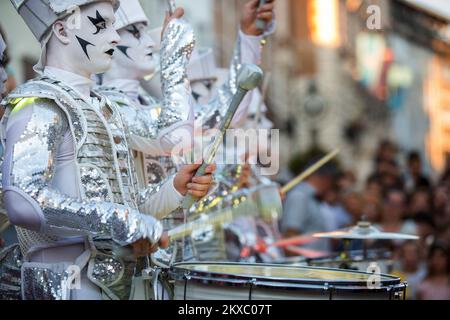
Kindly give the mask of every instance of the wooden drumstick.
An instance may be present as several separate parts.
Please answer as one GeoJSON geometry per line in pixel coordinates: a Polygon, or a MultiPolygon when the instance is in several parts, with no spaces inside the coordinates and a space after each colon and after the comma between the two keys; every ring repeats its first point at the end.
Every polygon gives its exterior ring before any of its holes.
{"type": "Polygon", "coordinates": [[[304,172],[290,182],[281,189],[282,193],[286,194],[313,174],[326,164],[336,157],[340,152],[340,149],[337,149],[331,152],[309,168],[304,172]]]}
{"type": "Polygon", "coordinates": [[[176,5],[175,0],[167,0],[169,15],[172,16],[176,10],[177,6],[176,5]]]}

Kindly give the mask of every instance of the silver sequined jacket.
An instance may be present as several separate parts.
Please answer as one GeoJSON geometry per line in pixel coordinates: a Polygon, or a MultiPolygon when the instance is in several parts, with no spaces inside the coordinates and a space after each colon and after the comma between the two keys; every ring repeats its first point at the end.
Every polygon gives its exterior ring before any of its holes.
{"type": "MultiPolygon", "coordinates": [[[[69,87],[54,79],[44,76],[20,86],[3,101],[6,111],[2,124],[2,142],[5,148],[3,168],[3,184],[4,202],[11,222],[17,226],[20,245],[24,255],[39,248],[51,247],[77,239],[97,239],[110,240],[111,246],[126,246],[144,238],[154,243],[158,241],[162,231],[161,224],[149,216],[141,214],[139,210],[144,208],[148,191],[139,194],[136,189],[136,181],[121,118],[116,106],[100,95],[96,104],[87,102],[69,87]],[[72,156],[75,163],[66,167],[58,165],[72,156]],[[72,150],[64,150],[66,145],[73,146],[72,150]],[[67,168],[76,168],[75,172],[67,172],[67,168]],[[69,138],[73,143],[67,144],[69,138]]],[[[44,272],[48,278],[64,278],[64,272],[45,267],[34,267],[23,271],[23,280],[25,298],[61,298],[47,295],[55,290],[45,286],[50,284],[42,282],[38,290],[35,281],[44,272]],[[33,290],[26,290],[28,280],[33,290]],[[37,291],[42,296],[34,296],[37,291]]],[[[91,263],[95,266],[95,254],[91,263]]],[[[118,266],[122,262],[111,262],[118,266]]]]}

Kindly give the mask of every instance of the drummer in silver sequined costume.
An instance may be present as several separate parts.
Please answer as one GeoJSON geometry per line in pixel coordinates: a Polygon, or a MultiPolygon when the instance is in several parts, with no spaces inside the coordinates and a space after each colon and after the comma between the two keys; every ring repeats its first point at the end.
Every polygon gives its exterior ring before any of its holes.
{"type": "MultiPolygon", "coordinates": [[[[119,46],[121,53],[114,58],[113,68],[103,76],[103,85],[99,90],[122,106],[121,111],[127,124],[131,131],[144,126],[150,127],[158,121],[158,113],[166,107],[144,92],[140,87],[139,81],[147,74],[154,72],[154,65],[146,55],[139,55],[140,51],[149,54],[155,44],[147,32],[148,21],[138,1],[132,1],[123,1],[122,7],[116,14],[118,21],[116,26],[123,39],[129,39],[119,46]]],[[[261,40],[275,29],[271,23],[264,34],[246,34],[240,29],[238,39],[229,71],[228,79],[208,101],[200,101],[198,95],[192,95],[197,103],[195,108],[197,121],[206,129],[217,126],[224,115],[236,90],[236,80],[239,68],[244,63],[259,63],[261,59],[261,40]]],[[[141,184],[153,184],[158,183],[168,175],[177,171],[180,160],[163,154],[152,145],[146,145],[137,143],[132,146],[137,158],[137,171],[141,173],[141,184]]],[[[190,65],[188,72],[190,79],[198,82],[196,75],[204,69],[203,63],[207,62],[210,55],[205,59],[202,54],[197,54],[194,62],[190,65]]],[[[233,125],[237,126],[245,120],[252,96],[248,95],[244,100],[236,116],[233,120],[233,125]]],[[[184,213],[180,210],[172,214],[164,220],[167,228],[171,228],[185,221],[184,213]]],[[[192,257],[190,246],[185,246],[182,250],[179,246],[177,260],[186,260],[192,257]]],[[[251,25],[256,18],[252,17],[247,19],[243,25],[251,25]]],[[[248,8],[253,1],[246,4],[247,9],[252,14],[257,8],[248,8]]]]}
{"type": "MultiPolygon", "coordinates": [[[[131,147],[140,188],[147,186],[158,186],[170,176],[175,175],[178,171],[178,166],[172,161],[170,145],[162,145],[160,136],[178,128],[180,123],[172,123],[170,116],[178,116],[181,112],[178,99],[182,98],[187,103],[190,99],[190,90],[187,90],[178,97],[174,95],[160,101],[147,94],[140,86],[139,80],[155,71],[158,60],[154,58],[152,50],[155,44],[149,33],[147,16],[138,0],[122,1],[119,9],[116,13],[116,22],[115,26],[122,39],[117,52],[113,60],[112,68],[102,76],[103,84],[97,90],[119,105],[119,109],[129,136],[130,147],[131,147]],[[150,154],[155,155],[155,160],[151,162],[147,160],[147,164],[144,168],[144,154],[150,154]],[[162,125],[167,127],[163,130],[158,130],[162,125]]],[[[168,85],[164,79],[169,78],[177,80],[177,75],[186,76],[186,67],[181,68],[175,56],[171,64],[161,61],[162,69],[163,90],[170,88],[173,84],[168,85]]],[[[183,42],[186,35],[183,31],[174,36],[173,41],[178,44],[183,42]]],[[[165,53],[172,44],[164,40],[161,45],[162,55],[166,57],[165,53]]],[[[156,217],[163,218],[170,212],[164,212],[156,217]]],[[[193,120],[194,114],[191,114],[193,120]]]]}
{"type": "MultiPolygon", "coordinates": [[[[29,0],[25,1],[12,1],[37,38],[41,41],[43,50],[37,70],[42,76],[21,86],[3,101],[6,113],[2,123],[2,142],[6,148],[3,166],[3,188],[5,204],[11,222],[17,226],[21,249],[25,257],[21,270],[22,299],[128,299],[131,291],[131,281],[136,263],[135,256],[144,256],[158,247],[163,235],[161,224],[151,216],[176,209],[180,204],[160,201],[164,189],[172,191],[175,183],[169,180],[160,188],[148,188],[138,193],[134,169],[121,116],[116,106],[103,96],[92,91],[93,82],[89,79],[93,73],[104,72],[109,68],[114,50],[120,38],[113,27],[114,17],[113,8],[117,8],[117,1],[82,0],[58,1],[29,0]],[[81,10],[66,11],[77,4],[81,10]],[[73,274],[80,282],[71,283],[73,274]],[[79,278],[76,270],[82,271],[79,278]]],[[[184,41],[168,49],[161,61],[170,61],[177,56],[180,67],[188,62],[194,43],[191,27],[172,19],[164,34],[164,41],[170,41],[177,32],[185,33],[184,41]]],[[[188,90],[182,76],[171,83],[165,94],[180,97],[188,90]]],[[[190,110],[173,115],[173,123],[182,123],[188,130],[192,127],[189,121],[190,110]]],[[[160,142],[179,143],[179,134],[171,132],[161,138],[160,142]]]]}

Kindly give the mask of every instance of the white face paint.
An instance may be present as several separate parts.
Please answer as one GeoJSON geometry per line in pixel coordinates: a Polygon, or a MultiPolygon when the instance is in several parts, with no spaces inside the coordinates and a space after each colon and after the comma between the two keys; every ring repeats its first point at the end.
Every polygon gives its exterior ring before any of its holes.
{"type": "Polygon", "coordinates": [[[65,26],[67,36],[70,42],[67,46],[67,53],[70,55],[69,60],[73,68],[87,74],[94,74],[106,72],[111,66],[114,51],[120,39],[120,38],[114,27],[115,17],[113,7],[110,2],[100,2],[82,7],[80,13],[80,24],[76,27],[72,27],[66,23],[65,26]]]}
{"type": "Polygon", "coordinates": [[[149,30],[145,23],[137,23],[118,30],[121,38],[121,43],[118,45],[116,54],[114,56],[116,67],[125,69],[129,79],[138,80],[154,72],[156,67],[156,62],[153,56],[153,47],[156,45],[149,33],[149,30]]]}
{"type": "Polygon", "coordinates": [[[5,70],[6,64],[4,61],[4,54],[6,47],[6,45],[1,36],[0,34],[0,98],[2,98],[6,88],[5,87],[5,83],[7,79],[7,75],[5,70]]]}

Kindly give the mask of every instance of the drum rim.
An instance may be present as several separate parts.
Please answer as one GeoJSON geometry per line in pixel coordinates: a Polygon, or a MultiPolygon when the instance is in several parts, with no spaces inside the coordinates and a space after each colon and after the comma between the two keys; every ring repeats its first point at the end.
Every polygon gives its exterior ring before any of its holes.
{"type": "MultiPolygon", "coordinates": [[[[188,265],[196,265],[200,266],[211,265],[226,266],[261,267],[261,266],[268,267],[295,269],[295,268],[302,269],[332,271],[336,271],[344,273],[348,273],[370,275],[369,273],[358,271],[353,271],[332,268],[328,268],[305,266],[288,266],[272,264],[231,263],[227,262],[181,262],[173,265],[169,272],[177,280],[198,280],[212,282],[228,282],[243,283],[254,283],[257,285],[261,285],[269,283],[283,283],[288,284],[293,287],[297,286],[312,285],[324,288],[325,287],[355,289],[367,286],[367,282],[362,280],[355,281],[341,280],[333,280],[331,281],[319,279],[287,278],[260,276],[255,276],[240,274],[233,274],[233,275],[216,272],[192,270],[182,267],[188,265]],[[224,274],[228,277],[223,277],[224,274]]],[[[383,274],[379,275],[387,279],[380,281],[381,288],[373,289],[366,288],[371,291],[385,291],[394,288],[403,288],[406,284],[402,282],[400,278],[391,275],[383,274]]]]}

